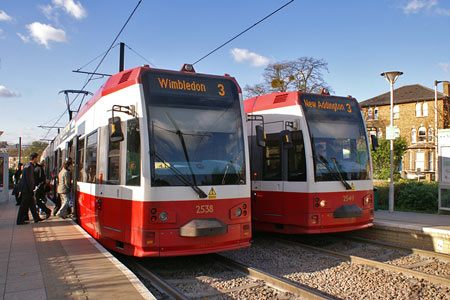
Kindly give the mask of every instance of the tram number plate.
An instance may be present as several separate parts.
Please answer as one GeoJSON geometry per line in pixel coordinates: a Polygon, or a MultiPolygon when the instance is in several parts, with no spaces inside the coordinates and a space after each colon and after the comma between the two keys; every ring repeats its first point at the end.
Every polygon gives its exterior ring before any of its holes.
{"type": "Polygon", "coordinates": [[[197,213],[198,214],[213,213],[214,211],[214,206],[212,205],[196,205],[196,209],[197,213]]]}

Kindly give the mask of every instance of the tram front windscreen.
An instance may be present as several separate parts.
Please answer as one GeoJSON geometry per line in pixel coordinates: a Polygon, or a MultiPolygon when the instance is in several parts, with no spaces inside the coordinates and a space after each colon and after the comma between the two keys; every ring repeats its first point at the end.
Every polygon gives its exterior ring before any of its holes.
{"type": "Polygon", "coordinates": [[[312,94],[305,94],[300,97],[300,102],[304,111],[310,135],[313,155],[314,159],[315,181],[343,181],[347,187],[346,180],[364,180],[371,179],[369,156],[369,152],[365,128],[359,106],[355,99],[348,98],[316,95],[312,94]]]}
{"type": "Polygon", "coordinates": [[[148,118],[151,166],[152,186],[221,185],[246,184],[245,157],[242,116],[237,86],[231,79],[183,74],[150,71],[143,75],[143,85],[148,118]]]}

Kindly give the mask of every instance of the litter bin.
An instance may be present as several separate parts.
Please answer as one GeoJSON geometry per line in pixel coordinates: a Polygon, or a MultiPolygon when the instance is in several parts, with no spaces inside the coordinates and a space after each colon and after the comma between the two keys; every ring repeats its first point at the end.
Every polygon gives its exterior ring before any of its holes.
{"type": "Polygon", "coordinates": [[[374,210],[377,211],[378,207],[378,193],[377,189],[378,191],[377,187],[375,187],[373,188],[374,196],[374,210]]]}

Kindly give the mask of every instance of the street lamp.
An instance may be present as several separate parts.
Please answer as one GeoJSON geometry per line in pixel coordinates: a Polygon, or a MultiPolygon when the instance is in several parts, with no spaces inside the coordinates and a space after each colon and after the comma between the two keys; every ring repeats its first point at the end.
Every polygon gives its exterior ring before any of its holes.
{"type": "Polygon", "coordinates": [[[437,122],[438,124],[437,109],[438,99],[437,84],[440,83],[445,82],[449,82],[447,81],[438,81],[436,80],[434,85],[435,87],[435,128],[434,133],[435,153],[435,181],[438,181],[438,140],[437,142],[438,134],[438,127],[437,122]]]}
{"type": "MultiPolygon", "coordinates": [[[[390,71],[379,74],[384,77],[390,84],[390,127],[393,127],[393,86],[398,77],[403,74],[403,72],[395,71],[390,71]]],[[[389,197],[389,212],[394,212],[394,192],[393,179],[394,149],[394,141],[392,138],[390,141],[390,174],[389,197]]]]}

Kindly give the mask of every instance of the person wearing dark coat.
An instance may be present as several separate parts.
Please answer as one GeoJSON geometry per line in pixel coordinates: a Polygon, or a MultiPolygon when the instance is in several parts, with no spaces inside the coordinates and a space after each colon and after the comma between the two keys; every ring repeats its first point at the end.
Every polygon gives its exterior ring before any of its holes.
{"type": "Polygon", "coordinates": [[[16,171],[13,176],[13,184],[14,182],[13,194],[15,197],[16,201],[16,205],[20,205],[20,203],[21,197],[19,197],[20,193],[19,192],[19,185],[22,173],[23,168],[23,164],[21,163],[19,163],[16,171]]]}
{"type": "Polygon", "coordinates": [[[36,187],[35,194],[35,198],[37,206],[46,214],[46,218],[44,219],[48,219],[51,215],[51,211],[45,204],[46,200],[45,196],[46,192],[45,193],[45,188],[47,184],[47,179],[45,175],[44,166],[44,162],[41,162],[41,164],[36,163],[35,167],[34,168],[34,175],[36,187]]]}
{"type": "Polygon", "coordinates": [[[40,218],[36,208],[36,205],[34,197],[35,182],[34,175],[34,166],[38,160],[38,154],[33,152],[30,156],[30,160],[25,166],[22,173],[22,178],[19,185],[19,191],[22,198],[17,217],[17,225],[26,224],[25,219],[28,214],[28,210],[30,210],[33,217],[35,223],[44,220],[40,218]]]}
{"type": "Polygon", "coordinates": [[[53,214],[55,217],[61,207],[61,200],[60,196],[57,192],[58,181],[58,177],[57,168],[55,167],[51,172],[51,183],[49,187],[49,191],[52,196],[53,197],[49,198],[55,205],[54,209],[53,210],[53,214]]]}

